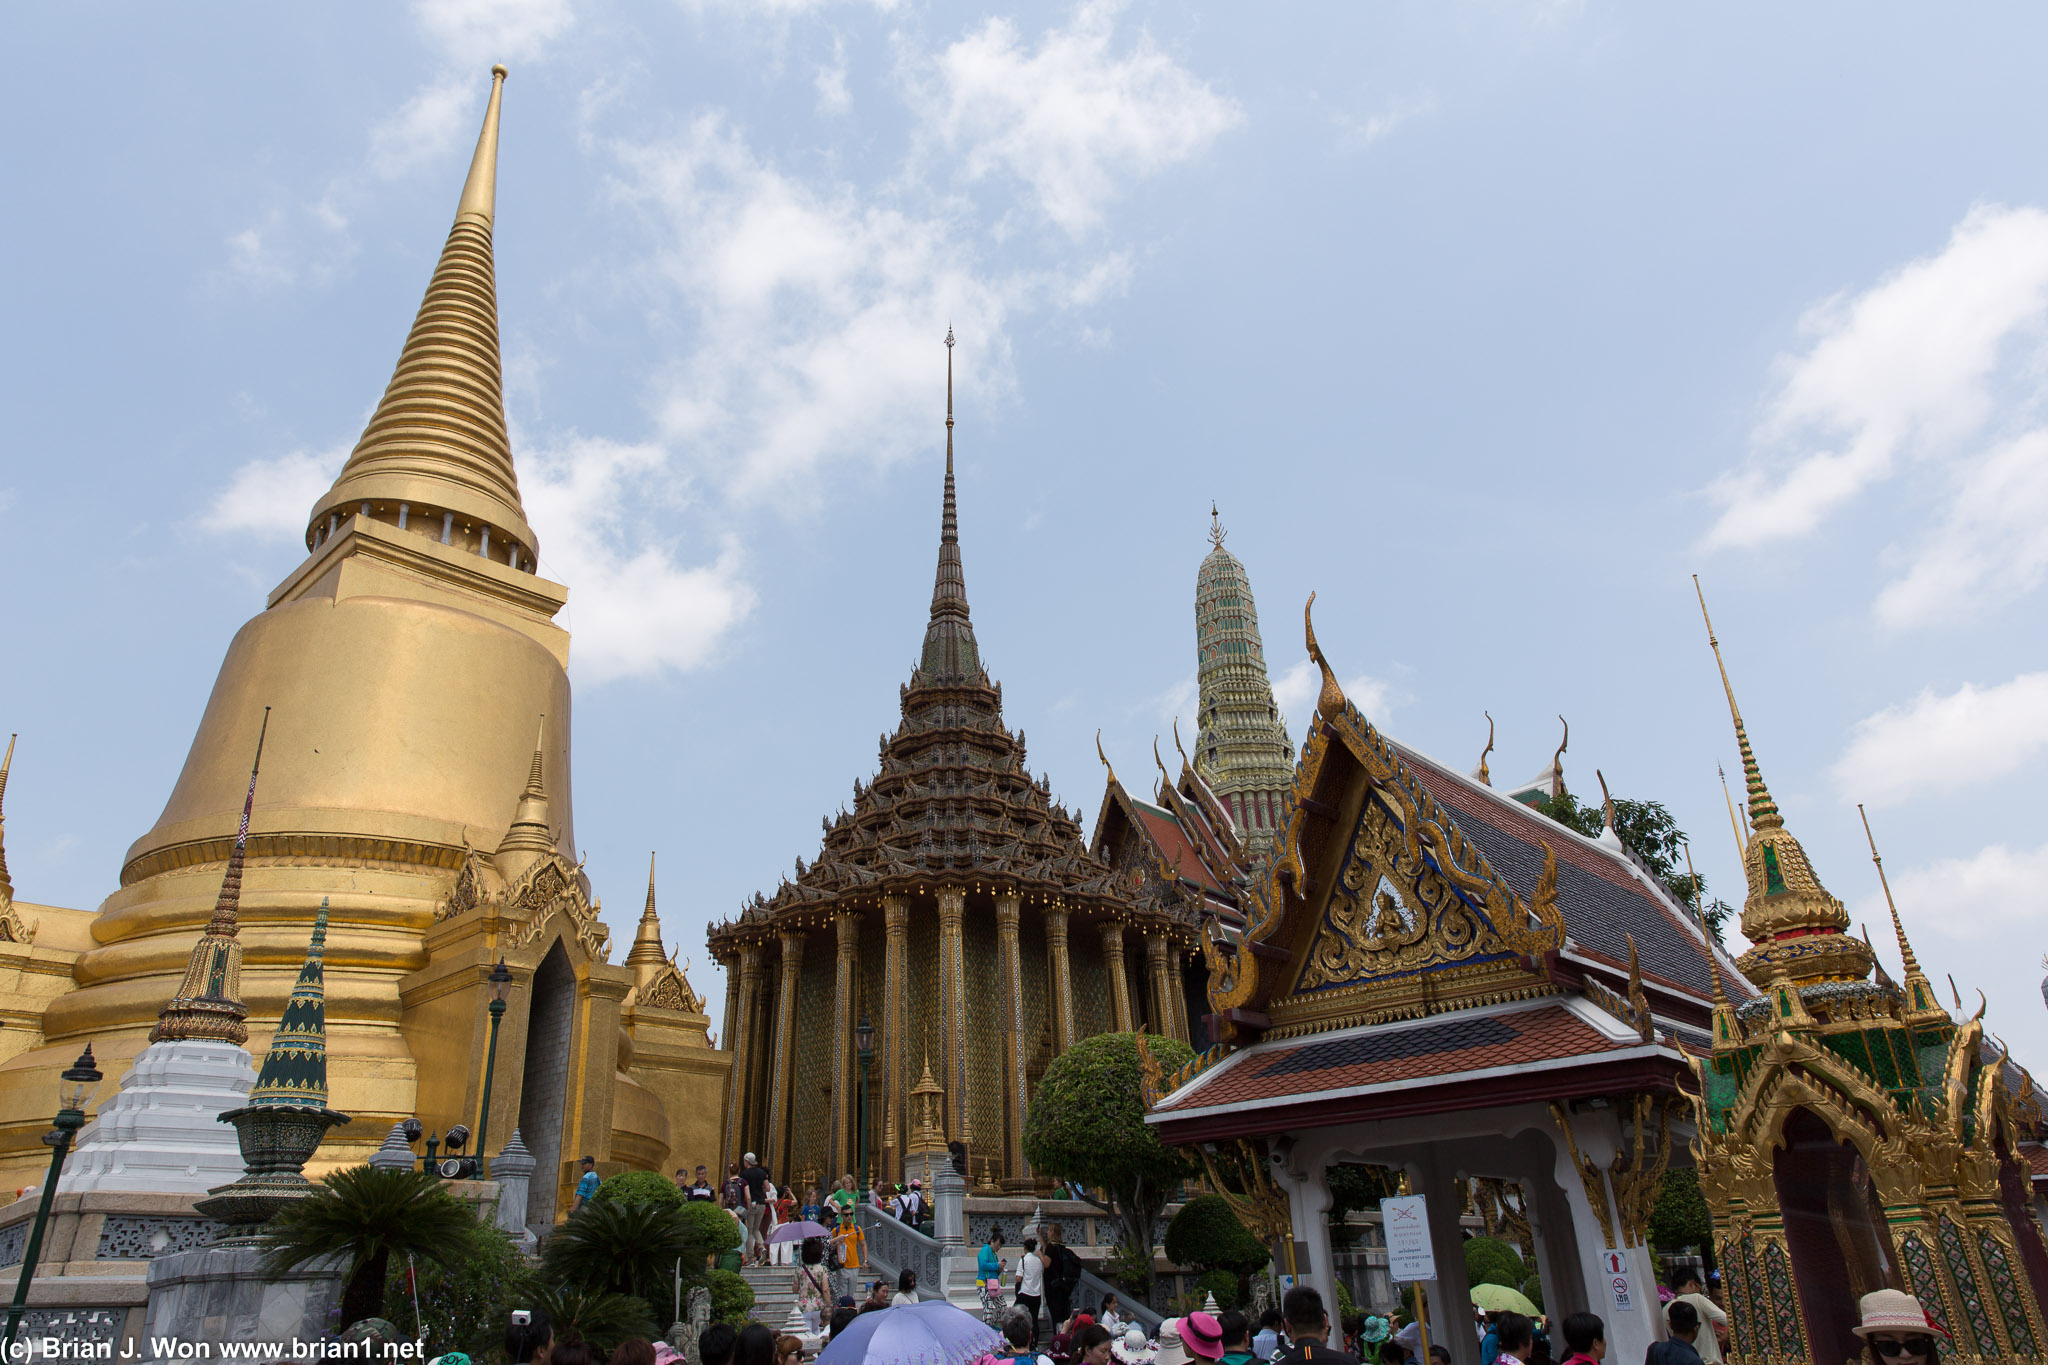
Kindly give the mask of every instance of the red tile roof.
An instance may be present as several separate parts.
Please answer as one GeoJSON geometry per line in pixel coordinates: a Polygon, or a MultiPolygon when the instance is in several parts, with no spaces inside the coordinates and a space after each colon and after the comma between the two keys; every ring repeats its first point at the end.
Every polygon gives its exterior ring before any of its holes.
{"type": "Polygon", "coordinates": [[[1168,868],[1178,865],[1179,875],[1195,882],[1205,889],[1227,894],[1226,889],[1215,878],[1197,847],[1175,817],[1168,812],[1133,798],[1130,803],[1139,816],[1144,828],[1160,851],[1168,868]]]}

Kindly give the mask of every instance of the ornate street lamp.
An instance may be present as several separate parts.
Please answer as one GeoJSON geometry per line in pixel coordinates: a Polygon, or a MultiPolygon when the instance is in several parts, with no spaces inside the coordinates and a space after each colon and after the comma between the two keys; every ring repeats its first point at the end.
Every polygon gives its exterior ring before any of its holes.
{"type": "Polygon", "coordinates": [[[60,1107],[54,1119],[55,1128],[43,1138],[54,1151],[21,1265],[13,1300],[7,1312],[4,1336],[5,1351],[0,1354],[10,1359],[20,1321],[24,1314],[47,1223],[69,1147],[85,1121],[84,1105],[93,1095],[103,1075],[95,1066],[90,1043],[73,1066],[61,1074],[60,1107]]]}
{"type": "Polygon", "coordinates": [[[873,1055],[874,1030],[864,1010],[855,1029],[855,1037],[859,1067],[858,1166],[860,1173],[861,1188],[864,1192],[872,1182],[868,1168],[867,1147],[868,1124],[867,1115],[868,1074],[873,1055]]]}
{"type": "Polygon", "coordinates": [[[474,1152],[480,1178],[488,1178],[486,1136],[499,1030],[507,1005],[507,999],[513,978],[502,956],[488,976],[491,988],[491,997],[488,1007],[491,1019],[486,1068],[474,1152]]]}

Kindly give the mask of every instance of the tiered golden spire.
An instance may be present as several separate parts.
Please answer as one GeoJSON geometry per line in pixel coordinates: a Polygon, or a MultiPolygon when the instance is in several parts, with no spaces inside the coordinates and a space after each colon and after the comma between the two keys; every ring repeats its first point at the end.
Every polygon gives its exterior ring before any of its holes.
{"type": "Polygon", "coordinates": [[[236,837],[210,922],[191,952],[183,981],[149,1035],[151,1042],[199,1040],[242,1044],[247,1041],[246,1007],[238,995],[242,950],[238,937],[238,911],[253,803],[270,708],[266,706],[236,837]]]}
{"type": "Polygon", "coordinates": [[[407,504],[411,520],[431,527],[445,516],[464,529],[479,528],[492,557],[502,561],[516,544],[521,568],[533,568],[538,542],[524,515],[505,422],[492,239],[501,94],[507,68],[496,66],[482,129],[452,227],[387,390],[335,484],[313,509],[306,540],[311,549],[331,515],[346,518],[366,505],[381,511],[407,504]]]}
{"type": "Polygon", "coordinates": [[[1904,981],[1900,984],[1908,1005],[1905,1021],[1909,1026],[1954,1023],[1946,1010],[1940,1006],[1930,980],[1925,976],[1907,936],[1889,886],[1864,807],[1860,802],[1858,808],[1890,914],[1902,960],[1904,981]]]}
{"type": "Polygon", "coordinates": [[[516,806],[514,818],[494,857],[494,863],[501,876],[509,883],[556,848],[550,825],[550,807],[544,781],[545,722],[543,717],[531,761],[529,778],[516,806]]]}
{"type": "Polygon", "coordinates": [[[649,880],[645,905],[632,947],[625,960],[627,966],[660,968],[669,962],[663,947],[661,929],[656,908],[655,881],[655,855],[650,853],[649,880]]]}
{"type": "MultiPolygon", "coordinates": [[[[1751,832],[1743,850],[1747,891],[1741,919],[1742,932],[1755,946],[1737,960],[1745,975],[1761,986],[1782,980],[1793,985],[1867,978],[1874,960],[1867,946],[1846,934],[1849,918],[1843,904],[1822,887],[1799,841],[1785,828],[1783,818],[1762,777],[1721,654],[1696,574],[1694,581],[1710,643],[1724,687],[1743,765],[1751,832]]],[[[1781,1001],[1782,1006],[1797,1008],[1796,1001],[1781,1001]]]]}

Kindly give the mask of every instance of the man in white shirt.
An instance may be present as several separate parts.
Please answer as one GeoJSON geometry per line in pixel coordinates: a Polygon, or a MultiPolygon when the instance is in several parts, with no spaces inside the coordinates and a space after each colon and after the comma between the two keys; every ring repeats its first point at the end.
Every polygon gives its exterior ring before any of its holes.
{"type": "Polygon", "coordinates": [[[1018,1276],[1015,1294],[1015,1308],[1029,1316],[1031,1328],[1029,1344],[1035,1347],[1037,1320],[1043,1300],[1045,1261],[1037,1252],[1038,1243],[1035,1237],[1025,1237],[1023,1244],[1024,1249],[1018,1263],[1018,1276]]]}
{"type": "Polygon", "coordinates": [[[1698,1315],[1701,1327],[1692,1344],[1699,1355],[1703,1365],[1723,1365],[1722,1343],[1727,1339],[1728,1321],[1727,1313],[1704,1293],[1697,1272],[1681,1271],[1681,1278],[1676,1286],[1677,1296],[1672,1302],[1684,1302],[1692,1306],[1698,1315]]]}

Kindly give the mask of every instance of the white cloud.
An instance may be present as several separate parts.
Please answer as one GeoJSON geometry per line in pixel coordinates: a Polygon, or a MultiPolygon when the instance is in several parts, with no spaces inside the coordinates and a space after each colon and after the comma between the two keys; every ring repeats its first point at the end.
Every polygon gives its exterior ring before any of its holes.
{"type": "Polygon", "coordinates": [[[2032,761],[2048,744],[2048,671],[2021,675],[2008,683],[1982,688],[1967,684],[1945,697],[1926,688],[1910,705],[1888,708],[1858,722],[1846,751],[1831,770],[1835,785],[1844,797],[1878,807],[1959,789],[2007,775],[2032,761]]]}
{"type": "MultiPolygon", "coordinates": [[[[1924,959],[1927,953],[1917,941],[1927,930],[1953,940],[1977,941],[1996,936],[2002,939],[2017,926],[2039,931],[2048,907],[2042,888],[2048,884],[2048,845],[2030,850],[1991,845],[1968,857],[1945,859],[1890,874],[1891,888],[1909,937],[1914,938],[1924,959]]],[[[1879,926],[1889,926],[1889,912],[1880,892],[1859,902],[1853,914],[1877,935],[1879,926]]],[[[2037,968],[2032,954],[2019,954],[2018,958],[2029,977],[2037,968]]],[[[1930,972],[1939,971],[1932,962],[1922,961],[1930,972]]]]}
{"type": "Polygon", "coordinates": [[[314,504],[332,483],[351,447],[339,446],[326,451],[297,450],[272,459],[251,461],[238,468],[224,489],[197,521],[203,529],[217,534],[242,536],[261,541],[296,540],[303,536],[314,504]]]}
{"type": "Polygon", "coordinates": [[[1907,571],[1882,589],[1875,606],[1880,621],[1895,628],[1936,624],[2017,599],[2038,587],[2048,569],[2048,429],[2037,429],[2000,444],[1954,469],[1948,509],[1911,554],[1907,571]]]}
{"type": "Polygon", "coordinates": [[[1198,675],[1191,673],[1155,698],[1152,708],[1161,722],[1170,724],[1179,719],[1190,720],[1192,737],[1199,699],[1198,675]]]}
{"type": "Polygon", "coordinates": [[[1194,158],[1243,118],[1242,110],[1163,51],[1142,30],[1124,52],[1113,51],[1117,5],[1103,0],[1084,0],[1068,26],[1047,31],[1035,49],[1026,49],[1014,22],[995,17],[910,72],[915,100],[938,107],[938,133],[948,147],[963,153],[965,175],[977,180],[1001,171],[1029,185],[1044,215],[1075,237],[1099,224],[1106,204],[1131,182],[1194,158]]]}
{"type": "Polygon", "coordinates": [[[572,631],[572,664],[580,681],[592,682],[698,668],[713,658],[724,637],[751,611],[756,597],[743,579],[738,544],[728,540],[709,564],[682,566],[649,525],[628,515],[632,509],[676,502],[662,449],[570,435],[558,445],[526,451],[521,458],[523,499],[542,544],[541,573],[571,587],[570,605],[562,623],[572,631]]]}
{"type": "Polygon", "coordinates": [[[850,112],[851,98],[847,83],[848,67],[843,38],[835,36],[832,63],[818,66],[814,75],[814,85],[817,92],[817,109],[822,115],[841,116],[850,112]]]}
{"type": "Polygon", "coordinates": [[[1341,148],[1350,151],[1361,151],[1384,139],[1411,120],[1434,112],[1437,103],[1433,94],[1425,93],[1418,97],[1395,100],[1385,108],[1362,119],[1346,112],[1337,112],[1333,118],[1339,130],[1341,148]]]}
{"type": "Polygon", "coordinates": [[[533,60],[573,25],[575,16],[571,0],[414,0],[415,17],[430,39],[452,60],[488,68],[491,63],[533,60]]]}
{"type": "MultiPolygon", "coordinates": [[[[1321,688],[1321,672],[1312,659],[1300,659],[1272,683],[1275,700],[1284,718],[1301,734],[1306,734],[1321,688]]],[[[1382,728],[1402,697],[1389,681],[1362,674],[1347,681],[1340,679],[1340,685],[1347,699],[1377,728],[1382,728]]]]}
{"type": "Polygon", "coordinates": [[[382,179],[396,179],[445,158],[461,141],[477,111],[479,82],[470,77],[445,76],[436,82],[423,87],[392,115],[371,130],[367,163],[372,173],[382,179]]]}

